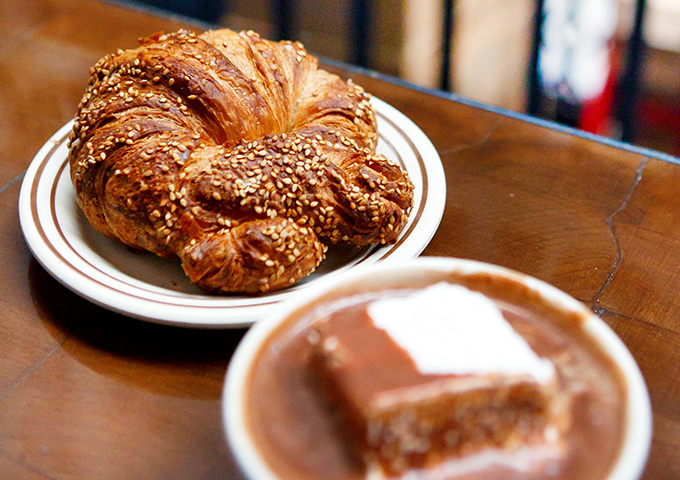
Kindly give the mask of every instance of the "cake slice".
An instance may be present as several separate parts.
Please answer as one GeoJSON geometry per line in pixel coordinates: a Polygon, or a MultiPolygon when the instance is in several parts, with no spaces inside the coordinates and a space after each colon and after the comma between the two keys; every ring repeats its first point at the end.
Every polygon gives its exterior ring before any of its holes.
{"type": "Polygon", "coordinates": [[[522,337],[514,331],[494,302],[481,294],[457,285],[443,283],[403,296],[392,296],[338,310],[319,323],[311,337],[314,344],[310,367],[324,397],[334,413],[353,454],[368,465],[379,465],[387,474],[397,474],[407,469],[431,466],[446,458],[472,453],[489,447],[510,449],[557,438],[565,422],[563,409],[559,407],[555,369],[552,363],[537,356],[522,337]]]}

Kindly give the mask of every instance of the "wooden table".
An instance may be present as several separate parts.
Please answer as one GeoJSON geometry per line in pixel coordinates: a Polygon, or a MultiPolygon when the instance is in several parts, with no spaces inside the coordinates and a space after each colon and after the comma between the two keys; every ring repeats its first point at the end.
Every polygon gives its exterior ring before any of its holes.
{"type": "MultiPolygon", "coordinates": [[[[23,174],[41,145],[72,116],[86,85],[89,67],[101,56],[120,47],[134,47],[137,38],[160,30],[172,31],[188,23],[89,0],[27,0],[19,4],[5,0],[0,5],[0,153],[0,269],[3,279],[0,309],[0,478],[25,479],[213,479],[237,476],[223,437],[220,413],[220,396],[226,366],[244,330],[202,331],[156,325],[119,316],[83,300],[52,278],[31,255],[20,230],[17,206],[23,174]]],[[[368,72],[364,75],[347,66],[335,65],[331,69],[356,81],[409,116],[431,138],[443,161],[448,186],[446,208],[441,225],[424,254],[463,257],[495,263],[530,274],[561,288],[591,307],[620,335],[637,360],[649,386],[654,412],[654,438],[645,478],[680,478],[680,168],[677,159],[596,138],[588,138],[552,125],[415,88],[368,72]]]]}

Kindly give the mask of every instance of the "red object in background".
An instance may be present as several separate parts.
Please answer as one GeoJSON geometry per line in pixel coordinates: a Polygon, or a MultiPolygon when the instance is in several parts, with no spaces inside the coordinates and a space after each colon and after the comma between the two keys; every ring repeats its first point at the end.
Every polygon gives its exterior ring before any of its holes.
{"type": "Polygon", "coordinates": [[[613,110],[619,70],[618,56],[613,48],[610,51],[610,62],[611,66],[607,80],[603,90],[599,96],[585,102],[582,106],[579,121],[578,128],[588,132],[605,136],[611,133],[611,119],[614,114],[613,110]]]}
{"type": "Polygon", "coordinates": [[[643,94],[638,102],[637,109],[637,115],[639,119],[640,125],[644,128],[646,136],[651,137],[650,141],[663,141],[666,147],[665,150],[672,155],[680,156],[680,100],[676,97],[669,98],[657,96],[650,94],[643,94]]]}
{"type": "MultiPolygon", "coordinates": [[[[676,95],[668,95],[656,94],[642,89],[637,99],[635,115],[637,127],[634,143],[663,151],[676,156],[680,156],[680,97],[676,95]]],[[[620,45],[613,45],[610,56],[612,66],[603,92],[597,97],[586,102],[582,106],[578,122],[578,128],[591,133],[606,136],[614,136],[616,132],[612,131],[616,114],[615,110],[619,91],[619,80],[621,72],[621,60],[623,51],[620,45]]]]}
{"type": "Polygon", "coordinates": [[[680,107],[678,99],[672,99],[672,101],[668,99],[655,97],[651,95],[643,96],[638,103],[639,115],[643,122],[653,127],[676,132],[680,141],[680,107]]]}
{"type": "Polygon", "coordinates": [[[615,94],[616,81],[616,77],[611,71],[603,92],[599,96],[584,103],[581,110],[578,128],[588,132],[601,135],[608,135],[610,129],[615,94]]]}

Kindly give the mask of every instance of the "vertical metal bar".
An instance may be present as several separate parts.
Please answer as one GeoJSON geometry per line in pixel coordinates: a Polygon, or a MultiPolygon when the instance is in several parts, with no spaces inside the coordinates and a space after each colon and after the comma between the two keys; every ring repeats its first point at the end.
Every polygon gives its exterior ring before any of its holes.
{"type": "Polygon", "coordinates": [[[368,65],[369,57],[368,52],[369,40],[368,36],[371,23],[371,9],[370,0],[352,0],[351,6],[350,23],[352,43],[351,44],[350,61],[357,65],[364,66],[368,65]]]}
{"type": "Polygon", "coordinates": [[[544,9],[544,0],[537,0],[535,6],[532,46],[527,76],[527,114],[536,116],[541,114],[541,108],[543,101],[543,97],[538,68],[540,47],[542,39],[542,31],[544,16],[543,7],[544,9]]]}
{"type": "Polygon", "coordinates": [[[453,42],[454,4],[454,0],[443,0],[443,19],[441,45],[441,56],[440,88],[445,91],[449,91],[453,88],[451,76],[451,59],[453,42]]]}
{"type": "Polygon", "coordinates": [[[618,117],[621,127],[621,140],[628,142],[634,141],[635,136],[635,128],[636,106],[640,88],[640,81],[641,69],[643,61],[643,52],[644,46],[643,31],[646,7],[646,0],[637,0],[634,24],[628,44],[625,71],[620,81],[619,88],[620,96],[618,112],[618,117]]]}
{"type": "Polygon", "coordinates": [[[273,5],[274,12],[275,34],[276,40],[289,40],[293,38],[294,4],[293,0],[274,0],[273,5]]]}

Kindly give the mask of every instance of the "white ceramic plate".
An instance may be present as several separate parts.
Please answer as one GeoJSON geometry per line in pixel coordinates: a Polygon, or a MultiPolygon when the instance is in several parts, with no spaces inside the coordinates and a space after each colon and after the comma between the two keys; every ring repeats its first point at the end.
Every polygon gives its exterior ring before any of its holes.
{"type": "Polygon", "coordinates": [[[158,323],[195,327],[218,328],[248,326],[271,311],[277,303],[301,292],[311,284],[321,279],[335,276],[357,264],[401,260],[418,256],[430,241],[442,218],[446,197],[446,186],[443,168],[439,156],[430,141],[418,127],[399,111],[382,101],[374,98],[373,103],[377,114],[379,135],[378,152],[400,163],[408,173],[415,186],[414,208],[407,225],[399,239],[394,245],[365,248],[332,248],[317,271],[295,286],[281,291],[255,296],[218,296],[205,294],[188,280],[177,260],[162,259],[152,254],[134,251],[100,234],[93,229],[77,205],[69,174],[67,140],[73,122],[65,125],[42,147],[29,167],[23,180],[19,204],[21,226],[26,240],[34,255],[46,270],[64,285],[90,301],[125,315],[158,323]]]}

